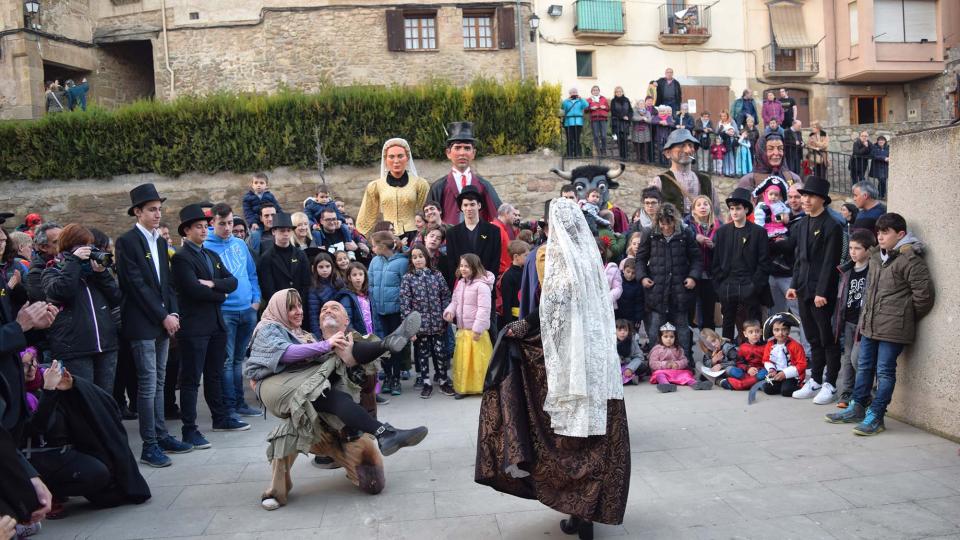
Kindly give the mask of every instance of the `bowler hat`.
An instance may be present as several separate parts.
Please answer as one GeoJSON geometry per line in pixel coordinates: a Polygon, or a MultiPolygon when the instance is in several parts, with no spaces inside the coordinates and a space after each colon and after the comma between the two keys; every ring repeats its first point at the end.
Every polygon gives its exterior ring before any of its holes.
{"type": "Polygon", "coordinates": [[[830,182],[826,179],[814,176],[807,176],[803,183],[803,187],[797,191],[802,195],[805,194],[819,196],[825,200],[825,205],[831,204],[832,200],[829,194],[830,192],[830,182]]]}
{"type": "Polygon", "coordinates": [[[201,220],[209,222],[211,218],[205,215],[203,207],[201,204],[190,204],[181,209],[179,213],[180,223],[177,230],[180,236],[185,236],[185,230],[197,221],[201,221],[201,220]]]}
{"type": "Polygon", "coordinates": [[[699,141],[692,135],[690,131],[684,128],[680,128],[671,132],[662,150],[667,150],[676,145],[686,142],[690,142],[697,148],[699,148],[699,141]]]}
{"type": "Polygon", "coordinates": [[[5,223],[7,219],[14,217],[15,215],[14,213],[6,212],[0,212],[0,225],[4,224],[5,223]]]}
{"type": "Polygon", "coordinates": [[[461,190],[456,199],[458,207],[460,207],[464,199],[474,200],[482,205],[483,203],[483,196],[475,185],[467,185],[461,190]]]}
{"type": "Polygon", "coordinates": [[[141,184],[130,191],[131,204],[127,212],[129,216],[134,216],[134,208],[138,207],[150,201],[158,201],[163,202],[167,199],[161,197],[152,183],[147,183],[145,184],[141,184]]]}
{"type": "Polygon", "coordinates": [[[291,214],[287,213],[277,213],[274,218],[271,230],[274,229],[285,228],[294,229],[295,227],[292,221],[291,214]]]}
{"type": "Polygon", "coordinates": [[[473,122],[459,121],[448,124],[448,134],[447,143],[449,144],[453,142],[467,142],[476,143],[473,131],[473,122]]]}
{"type": "Polygon", "coordinates": [[[738,187],[724,200],[728,207],[732,203],[741,203],[747,210],[748,214],[753,212],[754,208],[752,201],[751,192],[747,188],[738,187]]]}

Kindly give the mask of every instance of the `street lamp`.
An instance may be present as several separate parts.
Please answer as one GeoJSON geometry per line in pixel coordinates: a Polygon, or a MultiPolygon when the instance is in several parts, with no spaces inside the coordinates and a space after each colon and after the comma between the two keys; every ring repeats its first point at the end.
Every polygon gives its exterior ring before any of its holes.
{"type": "Polygon", "coordinates": [[[530,29],[530,40],[531,42],[535,41],[535,37],[540,24],[540,19],[535,13],[531,15],[528,21],[530,29]]]}
{"type": "Polygon", "coordinates": [[[40,3],[36,0],[26,0],[24,3],[25,20],[25,25],[31,28],[37,28],[37,24],[34,22],[36,19],[40,9],[40,3]]]}

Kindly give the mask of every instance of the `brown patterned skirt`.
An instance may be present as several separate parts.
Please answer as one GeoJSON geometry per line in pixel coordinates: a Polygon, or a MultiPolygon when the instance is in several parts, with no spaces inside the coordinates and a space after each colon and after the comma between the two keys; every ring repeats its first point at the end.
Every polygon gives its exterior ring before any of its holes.
{"type": "Polygon", "coordinates": [[[529,499],[536,499],[554,510],[599,523],[622,524],[629,489],[630,469],[630,445],[624,401],[609,400],[606,435],[583,438],[556,435],[550,427],[550,418],[542,409],[547,390],[547,381],[539,329],[533,329],[524,339],[501,338],[492,360],[480,412],[475,481],[501,492],[529,499]],[[515,478],[504,470],[512,464],[531,474],[524,478],[515,478]]]}

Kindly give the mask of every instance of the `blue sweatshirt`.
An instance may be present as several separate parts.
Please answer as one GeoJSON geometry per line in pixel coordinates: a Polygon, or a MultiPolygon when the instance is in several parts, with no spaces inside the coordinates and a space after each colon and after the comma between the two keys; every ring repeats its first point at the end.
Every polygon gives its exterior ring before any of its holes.
{"type": "Polygon", "coordinates": [[[229,295],[221,307],[222,311],[242,311],[250,309],[252,303],[259,303],[261,299],[261,293],[254,259],[247,245],[241,240],[233,236],[225,240],[215,235],[211,226],[203,246],[218,254],[228,270],[237,280],[238,284],[236,290],[229,295]]]}

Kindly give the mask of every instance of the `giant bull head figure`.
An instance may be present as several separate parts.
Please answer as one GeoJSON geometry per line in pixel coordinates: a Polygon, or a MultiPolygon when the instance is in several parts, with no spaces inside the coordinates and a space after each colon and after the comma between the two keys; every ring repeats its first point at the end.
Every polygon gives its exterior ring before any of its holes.
{"type": "Polygon", "coordinates": [[[625,170],[625,165],[621,163],[618,169],[614,167],[607,167],[596,165],[585,165],[577,167],[569,172],[554,168],[550,171],[574,185],[578,200],[584,199],[588,191],[594,188],[599,190],[601,197],[601,208],[605,208],[609,198],[609,191],[619,187],[619,183],[615,181],[625,170]]]}

